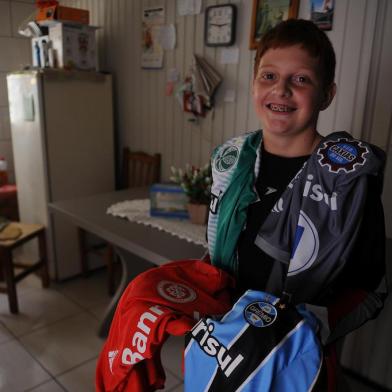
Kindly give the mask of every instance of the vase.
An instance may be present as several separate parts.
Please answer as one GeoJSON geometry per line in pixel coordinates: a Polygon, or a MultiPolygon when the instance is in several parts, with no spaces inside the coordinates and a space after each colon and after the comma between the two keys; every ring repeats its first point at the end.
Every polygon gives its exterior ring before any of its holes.
{"type": "Polygon", "coordinates": [[[187,208],[190,220],[193,224],[197,224],[201,225],[206,224],[208,215],[208,205],[204,204],[200,204],[188,203],[187,208]]]}

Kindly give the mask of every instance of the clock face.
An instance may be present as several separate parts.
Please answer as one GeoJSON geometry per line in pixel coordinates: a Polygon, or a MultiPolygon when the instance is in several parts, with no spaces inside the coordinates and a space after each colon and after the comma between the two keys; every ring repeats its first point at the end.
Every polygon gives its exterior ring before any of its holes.
{"type": "Polygon", "coordinates": [[[235,5],[229,4],[225,5],[211,6],[206,9],[205,20],[205,42],[207,46],[226,46],[234,44],[235,34],[236,10],[235,5]]]}

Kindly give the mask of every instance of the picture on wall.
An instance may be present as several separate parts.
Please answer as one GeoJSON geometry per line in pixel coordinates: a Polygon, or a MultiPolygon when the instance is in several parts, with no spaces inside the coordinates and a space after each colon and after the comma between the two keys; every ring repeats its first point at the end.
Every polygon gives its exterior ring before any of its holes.
{"type": "Polygon", "coordinates": [[[250,49],[256,49],[259,42],[263,34],[280,22],[292,18],[296,18],[298,14],[299,0],[253,0],[253,6],[251,20],[251,28],[249,46],[250,49]]]}
{"type": "Polygon", "coordinates": [[[320,29],[325,30],[332,30],[334,10],[334,0],[310,0],[310,18],[320,29]]]}
{"type": "Polygon", "coordinates": [[[157,7],[146,7],[143,9],[142,30],[142,43],[141,64],[142,68],[151,69],[157,69],[162,68],[164,51],[159,40],[160,33],[164,22],[165,11],[163,6],[157,7]]]}

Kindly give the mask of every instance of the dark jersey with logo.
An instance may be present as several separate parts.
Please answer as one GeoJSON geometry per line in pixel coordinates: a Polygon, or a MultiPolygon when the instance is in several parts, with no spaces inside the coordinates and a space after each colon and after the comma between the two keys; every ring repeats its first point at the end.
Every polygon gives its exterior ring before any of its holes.
{"type": "MultiPolygon", "coordinates": [[[[238,246],[239,267],[238,272],[238,282],[240,289],[240,293],[248,289],[263,290],[277,295],[281,293],[287,271],[287,265],[276,261],[254,244],[255,239],[259,229],[276,202],[294,176],[302,167],[309,156],[289,158],[277,156],[267,152],[263,148],[261,156],[261,169],[255,184],[260,200],[248,207],[246,226],[239,239],[238,246]]],[[[384,272],[385,232],[383,210],[380,197],[380,186],[373,177],[369,176],[369,187],[359,237],[352,257],[336,283],[335,288],[344,287],[360,288],[366,290],[375,290],[384,272]]]]}

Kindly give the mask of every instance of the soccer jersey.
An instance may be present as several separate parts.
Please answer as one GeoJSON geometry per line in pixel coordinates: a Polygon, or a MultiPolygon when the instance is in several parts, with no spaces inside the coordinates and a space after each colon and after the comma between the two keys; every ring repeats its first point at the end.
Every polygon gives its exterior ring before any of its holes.
{"type": "Polygon", "coordinates": [[[160,350],[169,335],[183,335],[193,327],[199,317],[204,317],[208,315],[224,315],[231,307],[231,300],[228,289],[233,286],[233,280],[227,273],[199,260],[186,260],[166,264],[157,268],[151,269],[137,276],[128,286],[121,298],[116,310],[107,339],[98,360],[96,372],[96,390],[104,392],[117,391],[148,392],[164,387],[165,374],[160,359],[160,350]]]}
{"type": "Polygon", "coordinates": [[[316,335],[317,323],[314,317],[308,312],[291,307],[281,309],[277,304],[278,298],[263,292],[248,290],[220,322],[209,318],[200,320],[186,336],[187,344],[185,352],[185,391],[190,392],[274,391],[279,392],[308,391],[321,381],[322,350],[316,335]]]}

